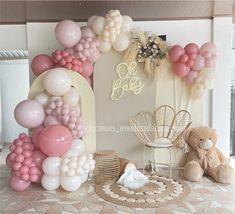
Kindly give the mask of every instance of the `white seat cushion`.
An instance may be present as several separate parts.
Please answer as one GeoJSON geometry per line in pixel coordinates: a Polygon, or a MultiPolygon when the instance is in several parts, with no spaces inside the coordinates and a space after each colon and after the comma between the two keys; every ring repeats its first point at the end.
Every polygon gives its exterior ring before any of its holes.
{"type": "Polygon", "coordinates": [[[155,142],[151,142],[145,145],[148,147],[157,148],[165,148],[172,147],[173,145],[170,139],[166,138],[158,138],[153,141],[155,142]]]}

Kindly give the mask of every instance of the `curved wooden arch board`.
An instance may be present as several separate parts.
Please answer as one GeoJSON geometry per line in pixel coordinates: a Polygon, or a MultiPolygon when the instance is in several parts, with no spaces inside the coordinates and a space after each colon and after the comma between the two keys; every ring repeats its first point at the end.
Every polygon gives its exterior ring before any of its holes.
{"type": "MultiPolygon", "coordinates": [[[[87,133],[83,138],[83,140],[86,146],[87,151],[92,153],[96,151],[96,134],[95,127],[96,123],[95,114],[95,100],[94,93],[88,82],[79,74],[69,70],[65,69],[64,69],[66,72],[70,77],[72,81],[72,86],[73,86],[78,90],[80,94],[81,104],[81,112],[84,123],[88,129],[87,133]]],[[[32,84],[29,93],[28,98],[31,99],[34,97],[39,93],[44,91],[45,90],[43,86],[43,79],[46,73],[42,73],[32,84]]]]}

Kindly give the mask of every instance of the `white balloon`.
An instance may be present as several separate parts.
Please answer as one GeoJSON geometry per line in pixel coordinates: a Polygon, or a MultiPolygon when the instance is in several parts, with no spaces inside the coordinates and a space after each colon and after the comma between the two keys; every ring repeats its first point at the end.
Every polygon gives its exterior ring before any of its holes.
{"type": "Polygon", "coordinates": [[[49,100],[49,96],[45,93],[41,93],[37,94],[34,98],[34,100],[38,101],[43,107],[47,106],[49,100]]]}
{"type": "Polygon", "coordinates": [[[82,180],[80,176],[71,176],[73,177],[62,176],[61,179],[61,185],[64,190],[69,191],[75,191],[81,186],[82,182],[82,180]]]}
{"type": "Polygon", "coordinates": [[[42,177],[41,182],[41,184],[45,189],[50,191],[53,190],[57,189],[60,185],[60,180],[59,176],[49,176],[44,174],[42,177]]]}
{"type": "Polygon", "coordinates": [[[47,127],[53,125],[60,125],[61,123],[55,116],[51,115],[47,115],[44,120],[44,126],[47,127]]]}
{"type": "Polygon", "coordinates": [[[78,105],[80,95],[79,94],[78,90],[76,88],[72,87],[71,88],[63,97],[63,101],[68,104],[72,106],[78,105]]]}
{"type": "Polygon", "coordinates": [[[101,35],[103,32],[105,24],[105,18],[103,17],[98,17],[93,21],[92,26],[92,28],[94,32],[98,35],[101,35]]]}
{"type": "Polygon", "coordinates": [[[98,47],[101,52],[108,52],[111,48],[112,47],[110,42],[106,42],[100,39],[98,39],[99,41],[99,47],[98,47]]]}
{"type": "Polygon", "coordinates": [[[71,80],[69,76],[65,71],[66,71],[66,69],[60,68],[53,68],[55,69],[48,70],[48,71],[45,75],[43,80],[43,84],[48,93],[55,96],[62,96],[68,92],[70,90],[71,86],[71,80]]]}
{"type": "Polygon", "coordinates": [[[44,173],[48,175],[55,176],[60,174],[60,170],[61,158],[59,157],[48,157],[43,161],[42,168],[44,173]]]}
{"type": "Polygon", "coordinates": [[[194,99],[201,99],[205,96],[206,92],[202,85],[200,84],[194,84],[192,87],[191,92],[193,100],[194,99]]]}
{"type": "Polygon", "coordinates": [[[94,21],[97,17],[98,16],[92,16],[88,19],[87,23],[88,24],[86,25],[91,27],[94,21]]]}
{"type": "Polygon", "coordinates": [[[127,35],[123,34],[119,34],[116,38],[115,42],[111,44],[113,45],[113,48],[117,51],[121,51],[119,52],[126,50],[128,48],[129,44],[129,39],[127,35]]]}
{"type": "Polygon", "coordinates": [[[133,22],[132,18],[129,16],[125,16],[127,15],[123,16],[122,17],[122,21],[121,32],[125,32],[125,33],[129,31],[130,31],[131,27],[131,26],[133,22]]]}
{"type": "Polygon", "coordinates": [[[83,184],[88,178],[88,173],[81,175],[81,180],[83,184]]]}
{"type": "Polygon", "coordinates": [[[70,148],[63,156],[64,157],[80,156],[81,154],[85,152],[85,145],[83,141],[79,139],[74,139],[72,142],[72,144],[70,148]]]}

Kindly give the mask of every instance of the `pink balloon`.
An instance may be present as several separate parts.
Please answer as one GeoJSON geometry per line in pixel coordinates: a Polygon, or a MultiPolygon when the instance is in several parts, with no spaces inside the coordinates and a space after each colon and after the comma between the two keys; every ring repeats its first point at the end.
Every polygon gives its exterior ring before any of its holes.
{"type": "Polygon", "coordinates": [[[180,56],[181,56],[186,53],[185,52],[184,48],[182,48],[182,47],[178,45],[174,45],[169,51],[168,53],[169,57],[169,59],[171,62],[175,62],[179,61],[180,56]]]}
{"type": "Polygon", "coordinates": [[[44,128],[44,126],[42,125],[37,127],[33,129],[32,130],[32,143],[38,148],[39,147],[38,142],[38,138],[40,133],[44,128]]]}
{"type": "Polygon", "coordinates": [[[45,113],[43,108],[37,101],[33,100],[24,100],[17,105],[15,109],[14,114],[16,121],[22,126],[26,128],[34,128],[42,124],[45,117],[45,113]]]}
{"type": "Polygon", "coordinates": [[[173,65],[173,70],[176,75],[180,77],[184,77],[189,73],[190,69],[190,68],[185,65],[184,63],[178,62],[173,65]]]}
{"type": "Polygon", "coordinates": [[[33,152],[33,156],[31,157],[33,157],[33,161],[34,161],[37,167],[42,168],[42,164],[44,160],[47,156],[44,154],[38,149],[33,152]]]}
{"type": "Polygon", "coordinates": [[[205,66],[208,67],[215,68],[216,67],[215,60],[211,59],[206,59],[205,62],[205,66]]]}
{"type": "Polygon", "coordinates": [[[205,66],[205,58],[203,56],[199,55],[198,55],[194,61],[194,65],[192,67],[193,70],[198,71],[202,70],[205,66]]]}
{"type": "Polygon", "coordinates": [[[81,32],[80,28],[74,21],[70,20],[63,20],[56,25],[55,32],[55,36],[57,40],[63,47],[67,48],[71,48],[75,46],[79,41],[81,37],[81,32]]]}
{"type": "Polygon", "coordinates": [[[43,54],[41,54],[33,58],[31,65],[32,72],[37,76],[38,76],[42,73],[48,70],[53,68],[55,64],[51,57],[47,55],[43,54]]]}
{"type": "Polygon", "coordinates": [[[204,56],[205,53],[208,52],[213,54],[216,55],[216,48],[215,44],[214,44],[210,42],[203,44],[200,48],[200,54],[204,56]]]}
{"type": "Polygon", "coordinates": [[[88,59],[90,62],[94,62],[100,57],[100,53],[98,49],[95,49],[92,53],[91,51],[90,57],[89,55],[88,59]]]}
{"type": "Polygon", "coordinates": [[[191,85],[197,77],[198,76],[198,72],[194,71],[190,71],[185,78],[185,82],[189,85],[191,85]]]}
{"type": "Polygon", "coordinates": [[[93,72],[94,68],[93,70],[93,63],[89,62],[90,61],[86,61],[82,63],[82,66],[83,72],[81,73],[85,78],[90,76],[93,72]]]}
{"type": "Polygon", "coordinates": [[[87,26],[83,26],[82,28],[81,26],[81,36],[83,37],[87,37],[96,38],[96,36],[92,29],[91,28],[87,26]]]}
{"type": "Polygon", "coordinates": [[[199,53],[199,47],[194,43],[191,43],[187,44],[184,48],[184,49],[187,55],[188,54],[192,54],[190,53],[197,54],[199,53]]]}
{"type": "Polygon", "coordinates": [[[47,127],[41,131],[40,135],[39,136],[39,146],[43,153],[49,156],[61,156],[67,152],[71,146],[72,144],[72,136],[68,129],[61,125],[53,125],[48,127],[47,127]]]}
{"type": "Polygon", "coordinates": [[[44,126],[47,127],[51,125],[60,125],[61,123],[60,122],[55,116],[51,115],[47,115],[45,118],[44,122],[44,126]]]}
{"type": "Polygon", "coordinates": [[[25,181],[16,176],[17,175],[12,174],[10,180],[10,186],[13,190],[18,191],[23,191],[25,190],[30,186],[31,182],[29,181],[25,181]]]}
{"type": "Polygon", "coordinates": [[[10,168],[14,167],[13,166],[13,163],[11,159],[11,153],[9,153],[6,158],[6,165],[10,168]]]}
{"type": "Polygon", "coordinates": [[[191,68],[194,64],[194,60],[190,59],[185,63],[186,65],[187,66],[191,68]]]}
{"type": "Polygon", "coordinates": [[[189,57],[185,54],[184,54],[180,56],[179,61],[183,63],[186,63],[187,62],[189,57]]]}

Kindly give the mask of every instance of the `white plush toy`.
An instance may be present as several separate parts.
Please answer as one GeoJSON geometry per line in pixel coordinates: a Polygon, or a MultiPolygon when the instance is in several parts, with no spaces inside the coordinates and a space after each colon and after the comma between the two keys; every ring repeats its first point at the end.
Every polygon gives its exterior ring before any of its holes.
{"type": "Polygon", "coordinates": [[[117,183],[122,185],[127,188],[132,189],[137,189],[141,187],[142,187],[149,182],[149,180],[144,174],[137,170],[136,165],[130,162],[125,166],[124,172],[121,176],[117,182],[117,183]]]}

